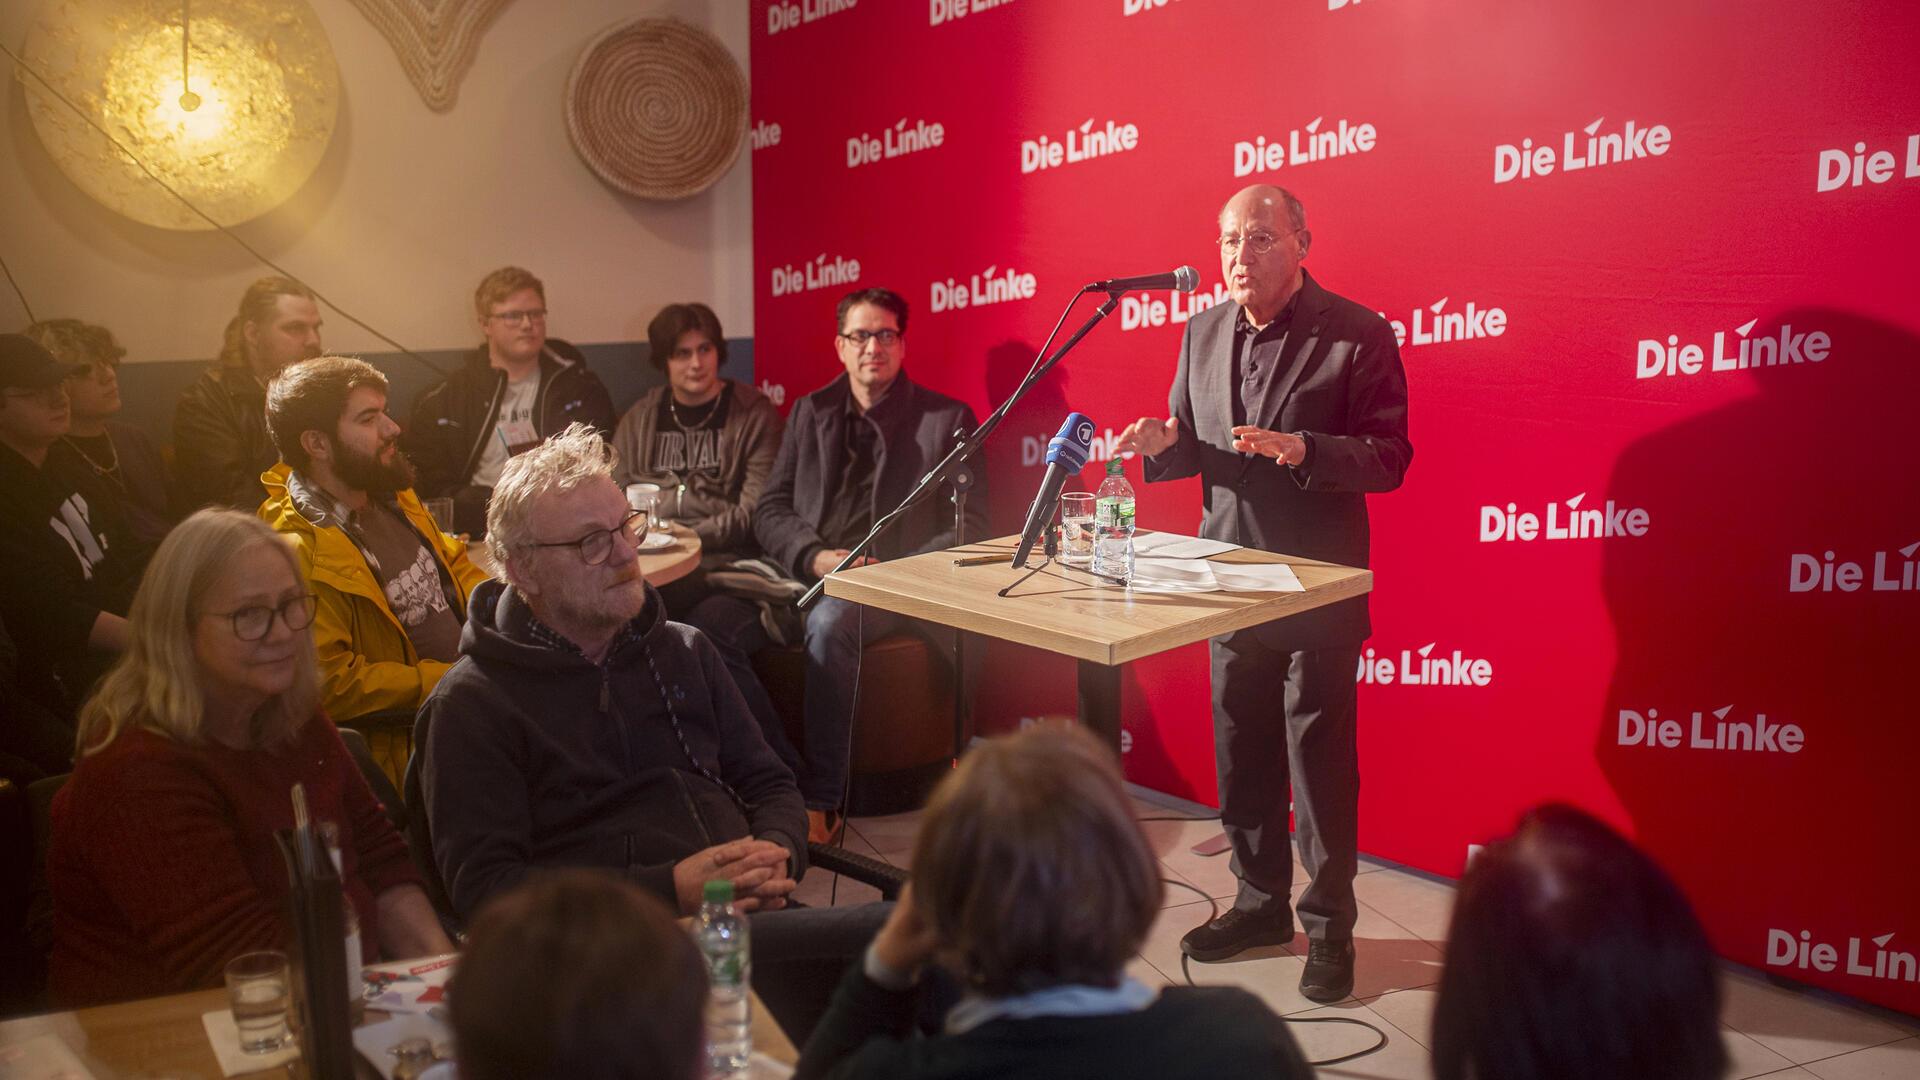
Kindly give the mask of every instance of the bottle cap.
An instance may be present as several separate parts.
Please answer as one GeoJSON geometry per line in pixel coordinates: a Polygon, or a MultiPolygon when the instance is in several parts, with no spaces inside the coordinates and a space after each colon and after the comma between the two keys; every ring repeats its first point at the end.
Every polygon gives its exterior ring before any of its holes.
{"type": "Polygon", "coordinates": [[[1109,460],[1106,467],[1106,471],[1108,475],[1124,475],[1124,464],[1122,458],[1116,455],[1109,460]]]}
{"type": "Polygon", "coordinates": [[[712,880],[705,883],[703,897],[705,902],[711,904],[732,904],[734,897],[734,887],[732,881],[722,880],[712,880]]]}

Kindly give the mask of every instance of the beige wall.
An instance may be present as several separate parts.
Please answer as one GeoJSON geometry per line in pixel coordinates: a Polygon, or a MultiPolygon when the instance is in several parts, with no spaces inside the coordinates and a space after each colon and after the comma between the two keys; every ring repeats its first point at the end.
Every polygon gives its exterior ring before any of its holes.
{"type": "MultiPolygon", "coordinates": [[[[336,134],[314,177],[288,203],[236,230],[256,247],[410,349],[446,349],[478,342],[470,311],[471,289],[486,271],[509,262],[525,265],[547,281],[553,335],[584,343],[639,340],[654,309],[670,300],[705,299],[715,307],[730,338],[752,335],[750,154],[743,148],[732,170],[705,194],[675,203],[650,203],[617,193],[592,174],[574,153],[561,116],[564,79],[587,40],[613,22],[636,16],[671,15],[712,30],[747,68],[748,20],[745,0],[513,0],[487,30],[451,113],[431,113],[407,79],[392,48],[348,0],[310,0],[330,38],[340,66],[343,100],[336,134]]],[[[74,316],[106,324],[120,336],[134,362],[210,357],[245,284],[266,271],[220,234],[168,232],[123,219],[86,197],[58,171],[31,128],[12,63],[0,55],[0,250],[39,317],[74,316]]],[[[41,6],[39,0],[0,2],[0,35],[17,52],[41,6]]],[[[376,339],[329,311],[324,337],[332,350],[385,352],[376,339]]],[[[0,328],[15,330],[27,320],[18,300],[0,281],[0,328]]]]}

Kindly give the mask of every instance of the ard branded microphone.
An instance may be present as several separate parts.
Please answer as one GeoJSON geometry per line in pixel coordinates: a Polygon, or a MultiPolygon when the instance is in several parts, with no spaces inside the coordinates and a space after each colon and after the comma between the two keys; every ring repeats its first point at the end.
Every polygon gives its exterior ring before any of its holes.
{"type": "Polygon", "coordinates": [[[1088,286],[1088,291],[1099,291],[1113,293],[1147,289],[1170,289],[1185,293],[1192,293],[1198,286],[1198,273],[1192,266],[1182,266],[1175,270],[1164,273],[1112,279],[1096,282],[1088,286]]]}
{"type": "Polygon", "coordinates": [[[1049,442],[1045,457],[1047,468],[1038,492],[1029,512],[1017,551],[1012,562],[1013,567],[1022,568],[1042,532],[1053,516],[1054,505],[1067,478],[1078,473],[1088,460],[1094,436],[1094,424],[1085,414],[1074,412],[1068,415],[1057,435],[1049,442]]]}

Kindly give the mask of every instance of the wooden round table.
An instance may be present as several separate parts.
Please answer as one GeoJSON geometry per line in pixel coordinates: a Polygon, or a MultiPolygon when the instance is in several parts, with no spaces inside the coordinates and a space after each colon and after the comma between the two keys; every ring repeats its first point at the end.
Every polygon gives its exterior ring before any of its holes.
{"type": "MultiPolygon", "coordinates": [[[[643,550],[639,555],[638,561],[646,580],[657,588],[686,576],[699,566],[702,549],[701,542],[696,534],[686,526],[674,522],[671,526],[671,534],[675,541],[672,545],[649,551],[643,550]]],[[[649,539],[660,534],[650,532],[649,539]]]]}

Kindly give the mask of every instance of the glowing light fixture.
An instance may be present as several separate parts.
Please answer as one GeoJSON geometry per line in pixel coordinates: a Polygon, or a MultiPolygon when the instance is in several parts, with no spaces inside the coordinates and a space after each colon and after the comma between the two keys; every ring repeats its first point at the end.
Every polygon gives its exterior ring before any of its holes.
{"type": "Polygon", "coordinates": [[[339,100],[338,74],[330,44],[310,5],[299,0],[48,0],[28,33],[24,56],[60,96],[29,74],[20,74],[33,127],[62,172],[93,199],[136,221],[167,229],[202,230],[213,227],[160,187],[93,125],[109,133],[170,186],[224,226],[261,216],[297,191],[318,165],[334,130],[339,100]]]}

